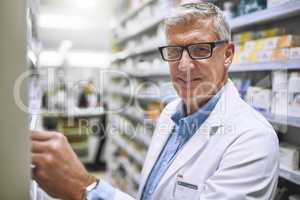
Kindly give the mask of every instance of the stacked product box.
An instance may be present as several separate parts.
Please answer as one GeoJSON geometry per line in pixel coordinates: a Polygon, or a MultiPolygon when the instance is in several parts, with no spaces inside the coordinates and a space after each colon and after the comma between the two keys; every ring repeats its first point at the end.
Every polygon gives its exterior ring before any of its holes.
{"type": "Polygon", "coordinates": [[[288,107],[288,115],[292,117],[296,117],[300,118],[300,72],[291,72],[289,76],[288,85],[288,90],[290,97],[290,101],[288,107]]]}
{"type": "Polygon", "coordinates": [[[298,170],[299,168],[299,147],[297,146],[285,143],[281,143],[280,146],[280,165],[289,169],[294,170],[298,170]]]}
{"type": "Polygon", "coordinates": [[[278,6],[291,2],[296,0],[267,0],[267,8],[271,8],[277,6],[278,6]]]}
{"type": "Polygon", "coordinates": [[[237,48],[237,52],[235,56],[234,63],[238,64],[243,63],[247,63],[262,62],[271,61],[284,60],[292,58],[294,59],[299,58],[300,50],[298,46],[300,46],[300,36],[289,34],[291,35],[285,35],[266,38],[254,40],[250,40],[244,43],[240,44],[237,48]]]}

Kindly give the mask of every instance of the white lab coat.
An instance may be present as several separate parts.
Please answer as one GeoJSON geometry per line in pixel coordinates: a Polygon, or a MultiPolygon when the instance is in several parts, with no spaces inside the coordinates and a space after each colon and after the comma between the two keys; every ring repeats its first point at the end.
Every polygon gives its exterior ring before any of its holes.
{"type": "MultiPolygon", "coordinates": [[[[220,98],[212,112],[207,119],[197,131],[182,148],[175,159],[162,178],[156,190],[153,194],[153,200],[261,200],[267,200],[272,199],[276,189],[278,176],[279,162],[279,148],[277,136],[271,125],[266,121],[262,115],[257,112],[240,98],[238,93],[232,82],[229,79],[220,98]]],[[[160,117],[148,152],[146,158],[142,172],[142,178],[137,200],[140,199],[143,188],[151,170],[172,131],[174,124],[170,117],[174,113],[179,100],[177,100],[167,105],[160,117]]],[[[114,200],[134,200],[129,195],[117,190],[114,200]]]]}

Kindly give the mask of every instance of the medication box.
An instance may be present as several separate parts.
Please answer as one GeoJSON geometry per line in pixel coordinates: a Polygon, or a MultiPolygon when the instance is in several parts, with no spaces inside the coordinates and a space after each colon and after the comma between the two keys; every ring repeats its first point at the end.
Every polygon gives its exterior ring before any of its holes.
{"type": "Polygon", "coordinates": [[[284,36],[279,36],[262,39],[257,40],[247,41],[245,44],[245,48],[247,52],[252,51],[271,50],[283,48],[288,48],[293,47],[300,46],[300,38],[299,36],[291,35],[282,35],[284,36]]]}
{"type": "Polygon", "coordinates": [[[284,166],[289,168],[290,169],[295,170],[299,169],[299,147],[289,144],[283,143],[281,144],[280,145],[280,164],[284,166]]]}
{"type": "Polygon", "coordinates": [[[290,58],[293,59],[300,59],[300,47],[293,47],[295,48],[291,48],[290,51],[290,58]]]}

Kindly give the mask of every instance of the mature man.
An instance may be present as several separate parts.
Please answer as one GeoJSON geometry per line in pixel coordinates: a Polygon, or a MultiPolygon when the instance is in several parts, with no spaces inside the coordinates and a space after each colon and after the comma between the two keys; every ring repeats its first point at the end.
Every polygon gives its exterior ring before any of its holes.
{"type": "MultiPolygon", "coordinates": [[[[166,26],[167,46],[159,48],[162,58],[170,64],[171,78],[180,98],[166,106],[158,121],[142,172],[142,178],[138,198],[142,200],[163,200],[167,199],[190,200],[239,200],[246,199],[266,200],[271,199],[276,188],[278,173],[278,142],[276,134],[269,123],[259,114],[244,102],[240,97],[232,82],[228,78],[228,69],[232,61],[234,53],[234,45],[230,40],[230,28],[221,11],[213,5],[208,3],[191,3],[180,6],[165,21],[166,26]]],[[[53,196],[63,199],[78,200],[86,199],[117,200],[132,200],[133,198],[101,180],[97,180],[93,177],[89,176],[73,152],[62,134],[49,132],[44,133],[32,132],[32,162],[37,166],[34,172],[34,177],[43,189],[53,196]]]]}

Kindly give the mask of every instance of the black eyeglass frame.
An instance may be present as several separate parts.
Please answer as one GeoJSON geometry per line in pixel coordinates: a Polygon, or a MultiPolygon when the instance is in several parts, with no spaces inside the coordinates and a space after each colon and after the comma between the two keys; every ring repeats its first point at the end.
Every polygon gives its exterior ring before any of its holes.
{"type": "Polygon", "coordinates": [[[185,45],[174,45],[164,46],[158,47],[158,49],[160,53],[163,60],[169,62],[180,61],[182,59],[183,51],[185,50],[187,51],[190,58],[194,60],[200,60],[210,58],[212,56],[214,48],[221,44],[228,43],[228,40],[217,40],[219,41],[207,42],[197,43],[185,45]],[[210,45],[210,55],[207,56],[202,58],[195,58],[191,56],[189,49],[189,47],[194,45],[198,45],[199,44],[206,44],[210,45]],[[168,48],[166,47],[180,47],[181,49],[181,53],[179,58],[177,59],[167,59],[164,57],[163,50],[164,48],[168,48]]]}

